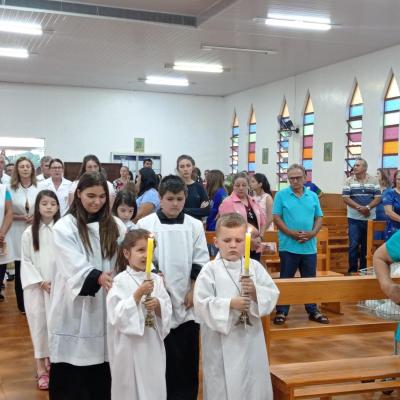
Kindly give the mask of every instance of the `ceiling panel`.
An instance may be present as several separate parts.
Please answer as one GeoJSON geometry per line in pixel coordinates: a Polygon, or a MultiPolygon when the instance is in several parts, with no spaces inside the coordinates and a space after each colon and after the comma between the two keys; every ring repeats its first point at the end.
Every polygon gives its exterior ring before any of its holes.
{"type": "MultiPolygon", "coordinates": [[[[0,7],[0,19],[15,19],[41,23],[49,32],[41,37],[32,37],[0,33],[0,47],[12,46],[26,47],[34,54],[27,60],[0,58],[0,81],[82,86],[134,90],[145,90],[206,95],[225,95],[281,79],[400,43],[400,2],[396,0],[349,0],[345,1],[299,0],[278,1],[245,0],[239,1],[208,20],[197,29],[164,24],[52,14],[4,9],[0,7]],[[270,11],[321,16],[329,16],[337,27],[328,32],[323,33],[277,29],[254,23],[252,18],[265,16],[270,11]],[[231,71],[216,75],[167,71],[164,65],[175,61],[220,62],[231,71]],[[149,75],[186,76],[193,84],[187,88],[178,88],[149,86],[137,80],[149,75]],[[223,51],[204,51],[200,49],[201,43],[210,43],[218,45],[277,50],[278,54],[269,56],[223,51]]],[[[142,1],[104,0],[97,3],[121,6],[127,2],[137,7],[146,3],[151,11],[167,11],[162,8],[164,1],[142,1]]],[[[192,7],[190,12],[196,14],[201,6],[208,6],[212,1],[177,1],[165,1],[170,6],[192,7]]],[[[184,12],[182,8],[169,11],[184,12]]]]}

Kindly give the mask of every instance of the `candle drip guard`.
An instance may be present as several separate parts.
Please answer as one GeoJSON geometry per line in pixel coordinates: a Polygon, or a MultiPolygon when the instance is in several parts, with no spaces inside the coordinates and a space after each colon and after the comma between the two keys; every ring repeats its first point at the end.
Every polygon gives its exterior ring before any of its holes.
{"type": "MultiPolygon", "coordinates": [[[[242,311],[235,325],[236,326],[240,325],[244,325],[244,328],[247,328],[247,326],[252,326],[252,323],[250,322],[249,313],[248,315],[247,311],[242,311]]],[[[251,276],[249,275],[242,275],[242,278],[248,278],[251,276]]],[[[243,291],[241,291],[241,296],[248,296],[244,294],[243,295],[243,291]]]]}
{"type": "MultiPolygon", "coordinates": [[[[147,310],[145,318],[145,327],[147,327],[155,329],[155,322],[154,313],[152,312],[148,312],[147,310]]],[[[149,300],[153,299],[152,298],[151,294],[147,294],[145,300],[145,301],[149,300]]],[[[152,281],[152,279],[146,279],[146,281],[152,281]]]]}

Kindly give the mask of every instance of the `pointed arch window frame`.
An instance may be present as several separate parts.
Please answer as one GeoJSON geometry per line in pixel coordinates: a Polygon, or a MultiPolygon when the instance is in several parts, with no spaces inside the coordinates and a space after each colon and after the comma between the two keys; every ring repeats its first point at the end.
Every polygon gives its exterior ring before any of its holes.
{"type": "Polygon", "coordinates": [[[314,128],[315,116],[314,109],[310,93],[308,93],[307,98],[306,104],[303,115],[303,131],[302,154],[302,164],[306,171],[308,181],[312,181],[313,157],[314,128]]]}
{"type": "Polygon", "coordinates": [[[346,147],[345,170],[346,176],[349,176],[356,160],[361,157],[362,153],[363,116],[364,109],[363,100],[358,82],[356,79],[348,110],[348,118],[347,122],[348,128],[346,133],[347,141],[346,147]]]}
{"type": "MultiPolygon", "coordinates": [[[[282,188],[287,186],[288,182],[287,175],[289,151],[289,139],[287,135],[283,135],[279,126],[278,134],[277,149],[278,147],[277,155],[278,159],[277,164],[278,188],[279,191],[282,188]]],[[[285,120],[289,120],[290,116],[287,102],[285,97],[284,102],[281,111],[280,116],[285,120]]]]}
{"type": "Polygon", "coordinates": [[[400,114],[400,89],[395,75],[392,70],[384,99],[383,123],[382,146],[382,151],[381,164],[382,168],[388,169],[392,177],[399,167],[399,136],[400,114]]]}
{"type": "Polygon", "coordinates": [[[248,141],[248,172],[252,174],[255,173],[256,169],[256,140],[257,126],[256,117],[253,105],[251,108],[248,126],[249,126],[248,141]]]}
{"type": "Polygon", "coordinates": [[[230,137],[231,143],[230,149],[231,153],[230,158],[231,163],[230,161],[231,174],[235,174],[238,173],[239,151],[239,122],[236,111],[234,111],[234,113],[231,130],[231,139],[230,137]]]}

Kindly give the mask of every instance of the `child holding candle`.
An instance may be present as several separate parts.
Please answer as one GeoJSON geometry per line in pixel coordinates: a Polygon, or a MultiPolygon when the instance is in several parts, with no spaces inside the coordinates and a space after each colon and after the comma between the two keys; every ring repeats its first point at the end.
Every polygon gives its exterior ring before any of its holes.
{"type": "Polygon", "coordinates": [[[244,261],[245,245],[250,246],[249,240],[245,240],[247,223],[242,216],[236,213],[222,215],[217,223],[215,244],[219,250],[217,257],[204,266],[197,279],[194,292],[194,305],[196,318],[201,325],[203,376],[203,400],[240,400],[244,399],[259,400],[273,400],[273,395],[264,336],[260,317],[270,314],[276,304],[279,294],[277,287],[262,265],[257,260],[249,260],[249,277],[245,277],[244,261]],[[237,324],[241,312],[247,312],[249,316],[249,325],[237,324]]]}
{"type": "Polygon", "coordinates": [[[167,398],[165,377],[166,359],[163,339],[169,332],[172,309],[171,302],[161,277],[151,272],[154,240],[148,231],[141,229],[127,233],[120,248],[116,269],[117,275],[107,297],[107,336],[112,380],[112,399],[119,400],[141,399],[152,400],[162,400],[167,398]],[[155,313],[154,327],[145,326],[146,313],[155,313]]]}
{"type": "Polygon", "coordinates": [[[193,304],[193,289],[195,280],[203,265],[209,261],[209,257],[203,225],[200,221],[183,213],[187,190],[186,186],[182,178],[172,175],[164,177],[159,187],[160,203],[161,210],[149,215],[138,221],[138,227],[146,229],[154,233],[158,245],[155,251],[155,257],[159,270],[163,273],[167,290],[171,298],[173,312],[171,322],[171,331],[165,339],[166,356],[167,360],[166,369],[167,396],[169,400],[196,400],[198,391],[199,335],[199,325],[194,321],[193,304]]]}

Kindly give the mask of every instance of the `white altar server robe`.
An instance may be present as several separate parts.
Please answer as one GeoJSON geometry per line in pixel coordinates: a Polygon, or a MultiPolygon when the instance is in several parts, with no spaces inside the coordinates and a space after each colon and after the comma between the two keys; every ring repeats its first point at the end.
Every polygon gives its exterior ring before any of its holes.
{"type": "MultiPolygon", "coordinates": [[[[88,223],[88,232],[93,252],[86,253],[82,242],[79,236],[76,220],[70,213],[58,220],[54,227],[54,237],[57,271],[52,291],[49,321],[49,336],[50,356],[52,362],[63,362],[78,366],[86,366],[100,364],[108,361],[106,337],[106,314],[105,293],[102,288],[93,296],[79,296],[86,278],[93,269],[105,272],[111,272],[115,264],[116,255],[110,259],[102,257],[100,245],[99,222],[88,223]]],[[[115,217],[119,230],[118,243],[123,240],[126,230],[125,226],[119,219],[115,217]]]]}
{"type": "Polygon", "coordinates": [[[276,303],[279,295],[279,291],[271,278],[259,262],[251,259],[250,268],[250,274],[256,288],[257,296],[257,302],[251,301],[250,309],[248,313],[252,326],[236,325],[241,312],[229,309],[231,298],[239,296],[240,281],[242,259],[235,262],[223,261],[218,254],[216,259],[208,263],[204,266],[197,279],[194,292],[194,305],[196,318],[201,325],[203,377],[203,400],[273,400],[273,395],[266,348],[262,325],[260,317],[270,314],[276,303]]]}
{"type": "Polygon", "coordinates": [[[137,272],[127,266],[127,269],[119,274],[114,279],[113,286],[107,296],[107,337],[112,380],[112,400],[130,400],[134,399],[147,400],[166,400],[166,384],[165,380],[166,358],[163,340],[169,332],[172,309],[171,302],[164,286],[162,278],[155,274],[151,274],[155,284],[152,296],[159,299],[161,311],[161,318],[155,315],[155,328],[145,327],[145,318],[147,313],[143,303],[137,305],[133,297],[134,293],[146,278],[146,274],[142,272],[137,272]]]}
{"type": "Polygon", "coordinates": [[[162,224],[155,212],[139,220],[137,224],[137,228],[146,229],[154,234],[157,242],[154,255],[154,259],[158,264],[159,270],[164,274],[165,284],[171,299],[173,312],[171,322],[171,329],[175,328],[184,323],[194,319],[193,308],[187,309],[184,303],[185,297],[189,291],[191,286],[191,272],[193,263],[202,266],[209,262],[209,255],[203,226],[201,222],[188,215],[185,214],[183,223],[169,224],[162,224]]]}
{"type": "Polygon", "coordinates": [[[48,329],[47,322],[50,305],[50,295],[39,286],[44,281],[53,282],[56,270],[53,235],[53,221],[48,225],[41,223],[39,229],[39,250],[35,251],[33,247],[32,227],[30,226],[25,230],[22,236],[21,253],[21,281],[24,291],[25,309],[34,349],[35,358],[43,358],[49,356],[48,340],[48,329]]]}

